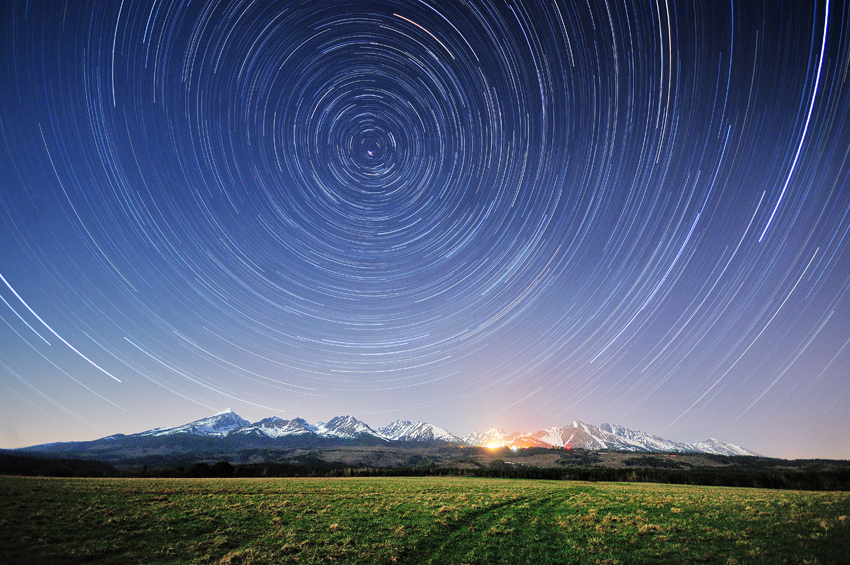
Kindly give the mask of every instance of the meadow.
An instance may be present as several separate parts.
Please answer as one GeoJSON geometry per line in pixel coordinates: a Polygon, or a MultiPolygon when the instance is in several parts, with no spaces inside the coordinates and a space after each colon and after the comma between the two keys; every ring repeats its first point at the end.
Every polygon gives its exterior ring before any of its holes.
{"type": "Polygon", "coordinates": [[[457,477],[225,479],[100,479],[0,477],[0,563],[339,563],[624,563],[847,563],[850,544],[850,492],[816,492],[654,484],[513,480],[457,477]]]}

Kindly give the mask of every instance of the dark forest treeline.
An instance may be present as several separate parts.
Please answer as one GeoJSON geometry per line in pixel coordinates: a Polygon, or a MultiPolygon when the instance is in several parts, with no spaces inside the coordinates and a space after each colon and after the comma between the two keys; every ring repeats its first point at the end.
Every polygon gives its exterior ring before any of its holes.
{"type": "Polygon", "coordinates": [[[258,463],[234,465],[224,460],[214,463],[200,462],[187,466],[169,466],[128,470],[120,470],[108,464],[91,460],[42,458],[36,456],[0,453],[0,474],[30,476],[75,477],[152,477],[192,478],[311,477],[352,477],[451,476],[549,480],[658,483],[691,485],[806,490],[850,490],[850,469],[811,470],[760,470],[755,464],[744,468],[707,467],[703,468],[679,469],[644,467],[611,468],[605,467],[537,467],[513,465],[498,460],[485,467],[474,468],[398,467],[352,467],[342,463],[330,462],[317,458],[304,459],[291,463],[258,463]]]}
{"type": "Polygon", "coordinates": [[[112,477],[121,475],[118,469],[110,464],[94,460],[57,458],[15,454],[0,453],[0,475],[40,476],[51,477],[112,477]]]}
{"type": "Polygon", "coordinates": [[[233,466],[233,473],[223,475],[237,477],[283,476],[368,477],[393,476],[455,476],[545,480],[625,482],[663,483],[672,484],[804,490],[850,490],[850,471],[835,471],[769,472],[747,471],[734,472],[710,470],[674,470],[645,468],[633,469],[603,468],[577,468],[571,469],[510,466],[504,468],[492,467],[472,469],[444,468],[341,468],[321,469],[299,468],[292,466],[286,469],[257,464],[233,466]]]}

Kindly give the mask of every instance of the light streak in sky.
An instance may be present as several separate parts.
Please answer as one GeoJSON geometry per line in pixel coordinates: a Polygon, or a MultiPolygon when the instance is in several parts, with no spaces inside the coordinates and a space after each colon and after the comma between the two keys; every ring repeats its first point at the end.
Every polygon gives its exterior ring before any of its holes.
{"type": "Polygon", "coordinates": [[[829,8],[830,0],[826,0],[821,48],[819,56],[818,65],[809,105],[802,134],[792,163],[775,206],[759,239],[760,244],[764,237],[782,201],[791,179],[796,168],[799,157],[805,142],[818,90],[826,45],[829,15],[829,8]]]}
{"type": "MultiPolygon", "coordinates": [[[[43,320],[23,299],[0,273],[0,279],[6,286],[18,299],[31,314],[51,333],[79,356],[90,364],[115,380],[120,382],[122,381],[101,367],[82,353],[69,343],[43,320]]],[[[40,337],[38,333],[33,330],[40,337]]]]}
{"type": "MultiPolygon", "coordinates": [[[[553,0],[436,2],[412,0],[236,2],[205,0],[10,0],[0,5],[0,309],[1,413],[23,423],[40,410],[62,423],[68,414],[50,398],[107,434],[159,426],[165,416],[232,407],[255,419],[278,413],[321,421],[338,414],[395,414],[434,422],[461,435],[485,423],[526,430],[564,424],[561,418],[614,422],[652,432],[670,430],[686,441],[709,433],[769,454],[775,446],[756,432],[784,415],[811,438],[850,411],[844,367],[850,364],[850,111],[850,12],[835,2],[660,0],[642,3],[553,0]]],[[[826,451],[841,441],[822,439],[826,451]]]]}

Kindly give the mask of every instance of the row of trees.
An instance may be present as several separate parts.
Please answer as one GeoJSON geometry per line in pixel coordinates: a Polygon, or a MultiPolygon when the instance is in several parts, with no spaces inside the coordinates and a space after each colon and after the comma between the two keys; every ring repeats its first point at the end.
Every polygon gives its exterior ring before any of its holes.
{"type": "Polygon", "coordinates": [[[221,462],[211,465],[204,463],[197,464],[177,475],[192,477],[285,477],[299,476],[322,477],[444,476],[484,477],[518,479],[655,483],[805,490],[850,490],[850,470],[800,471],[737,471],[702,469],[678,470],[658,468],[606,468],[596,467],[563,469],[510,465],[498,460],[483,468],[433,468],[411,467],[373,468],[353,468],[339,464],[323,462],[319,465],[263,464],[237,465],[221,462]]]}
{"type": "Polygon", "coordinates": [[[177,464],[123,471],[107,464],[95,461],[0,454],[0,474],[32,476],[81,477],[107,477],[111,476],[144,477],[224,478],[239,477],[370,477],[393,476],[455,476],[521,479],[657,483],[809,490],[850,490],[850,468],[817,469],[812,466],[801,469],[781,469],[757,466],[673,468],[638,466],[638,460],[625,468],[586,466],[533,467],[514,464],[497,459],[485,467],[460,468],[456,467],[412,466],[384,467],[353,467],[344,463],[330,462],[313,456],[290,462],[272,462],[234,465],[226,461],[213,463],[199,462],[185,466],[177,464]]]}

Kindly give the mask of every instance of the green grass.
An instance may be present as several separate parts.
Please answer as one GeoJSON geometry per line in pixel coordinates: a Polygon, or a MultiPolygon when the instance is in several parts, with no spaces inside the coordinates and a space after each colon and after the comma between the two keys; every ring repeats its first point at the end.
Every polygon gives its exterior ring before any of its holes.
{"type": "Polygon", "coordinates": [[[0,477],[0,563],[459,563],[731,563],[847,563],[850,540],[850,493],[785,491],[644,484],[560,482],[451,478],[299,479],[61,479],[0,477]]]}

